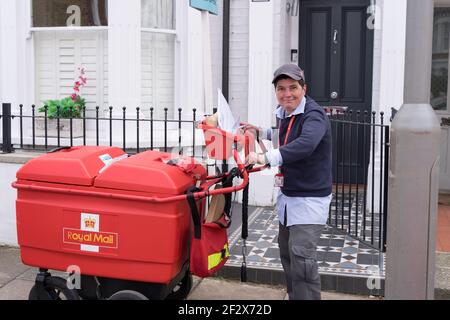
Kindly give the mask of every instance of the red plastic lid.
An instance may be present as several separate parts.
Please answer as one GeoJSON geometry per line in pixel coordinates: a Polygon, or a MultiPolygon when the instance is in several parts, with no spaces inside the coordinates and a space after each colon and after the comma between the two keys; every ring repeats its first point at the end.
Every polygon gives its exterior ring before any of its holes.
{"type": "Polygon", "coordinates": [[[81,147],[74,147],[47,154],[31,160],[18,171],[16,175],[18,179],[64,184],[88,186],[93,186],[95,178],[111,159],[126,155],[122,149],[114,147],[98,147],[85,146],[81,147]]]}
{"type": "Polygon", "coordinates": [[[93,186],[97,187],[133,191],[147,192],[156,194],[179,195],[183,193],[196,182],[196,179],[204,179],[206,176],[206,171],[203,166],[191,158],[181,158],[180,160],[170,161],[173,157],[167,153],[152,151],[148,151],[133,156],[119,162],[115,163],[109,167],[96,178],[93,186]]]}

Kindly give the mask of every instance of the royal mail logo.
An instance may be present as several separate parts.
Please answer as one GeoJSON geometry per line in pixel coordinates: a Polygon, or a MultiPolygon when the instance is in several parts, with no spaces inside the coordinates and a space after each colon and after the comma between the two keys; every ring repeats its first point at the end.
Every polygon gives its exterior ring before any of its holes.
{"type": "Polygon", "coordinates": [[[76,229],[64,228],[64,234],[63,239],[64,243],[85,245],[92,246],[107,248],[118,248],[118,233],[100,232],[95,232],[76,229]]]}
{"type": "Polygon", "coordinates": [[[90,218],[86,218],[85,220],[84,218],[84,222],[85,228],[89,229],[87,228],[94,229],[95,231],[96,227],[95,229],[96,223],[96,219],[90,218]]]}

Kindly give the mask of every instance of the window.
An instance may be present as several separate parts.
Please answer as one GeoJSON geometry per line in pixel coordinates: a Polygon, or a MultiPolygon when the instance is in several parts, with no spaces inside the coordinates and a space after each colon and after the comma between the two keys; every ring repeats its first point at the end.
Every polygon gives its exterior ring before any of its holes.
{"type": "Polygon", "coordinates": [[[449,58],[450,25],[450,8],[446,7],[436,7],[434,13],[433,41],[432,58],[431,94],[431,105],[436,110],[448,110],[447,101],[448,86],[449,58]]]}
{"type": "Polygon", "coordinates": [[[33,27],[55,27],[78,26],[105,26],[108,24],[107,19],[107,10],[108,0],[33,0],[32,5],[32,9],[33,15],[32,19],[33,23],[33,27]]]}
{"type": "MultiPolygon", "coordinates": [[[[35,33],[35,52],[36,102],[41,106],[45,100],[52,99],[60,99],[69,96],[73,93],[73,85],[79,74],[78,68],[83,66],[86,70],[87,84],[82,88],[80,93],[86,100],[88,110],[94,110],[97,105],[106,109],[108,101],[107,97],[108,87],[108,50],[107,30],[97,32],[57,31],[43,31],[35,33]]],[[[94,111],[88,111],[89,114],[94,111]]]]}
{"type": "Polygon", "coordinates": [[[174,30],[176,25],[175,20],[175,0],[141,0],[141,9],[142,27],[144,28],[163,29],[174,30]]]}
{"type": "Polygon", "coordinates": [[[154,109],[154,116],[160,119],[164,117],[164,107],[169,109],[168,115],[171,119],[174,115],[175,105],[175,41],[176,33],[175,10],[176,4],[175,0],[141,0],[142,36],[142,66],[141,70],[142,84],[142,102],[144,115],[152,106],[154,109]]]}
{"type": "Polygon", "coordinates": [[[108,104],[108,53],[107,10],[108,0],[32,0],[32,13],[35,63],[35,101],[37,105],[42,106],[45,100],[65,98],[73,93],[73,85],[79,75],[79,68],[83,67],[86,71],[87,85],[83,87],[80,93],[86,100],[88,111],[88,115],[95,110],[95,106],[106,108],[108,104]],[[78,29],[70,28],[74,26],[82,26],[78,29]]]}

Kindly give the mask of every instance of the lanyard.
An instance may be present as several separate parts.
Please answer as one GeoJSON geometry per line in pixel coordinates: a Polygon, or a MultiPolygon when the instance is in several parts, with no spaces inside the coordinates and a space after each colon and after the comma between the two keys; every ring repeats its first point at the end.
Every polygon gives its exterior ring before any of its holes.
{"type": "MultiPolygon", "coordinates": [[[[296,115],[292,116],[291,120],[290,120],[286,134],[285,140],[283,145],[286,145],[290,134],[290,132],[292,128],[293,123],[294,123],[296,115]]],[[[281,146],[280,144],[280,140],[279,143],[280,147],[281,146]]]]}
{"type": "MultiPolygon", "coordinates": [[[[292,128],[293,122],[294,124],[295,118],[297,116],[292,116],[291,120],[290,120],[286,134],[285,140],[283,145],[286,145],[290,134],[290,132],[292,128]]],[[[282,168],[280,165],[279,170],[279,175],[283,175],[281,173],[282,168]]],[[[279,146],[281,147],[280,143],[280,139],[279,142],[279,146]]]]}

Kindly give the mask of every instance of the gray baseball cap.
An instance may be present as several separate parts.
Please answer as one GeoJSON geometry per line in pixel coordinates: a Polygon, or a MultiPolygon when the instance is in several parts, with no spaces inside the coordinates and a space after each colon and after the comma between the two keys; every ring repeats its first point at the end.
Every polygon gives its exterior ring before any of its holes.
{"type": "Polygon", "coordinates": [[[303,80],[305,83],[305,79],[304,72],[300,67],[295,64],[284,64],[275,71],[274,76],[272,83],[275,83],[277,79],[278,78],[283,75],[285,75],[293,79],[298,81],[303,80]]]}

